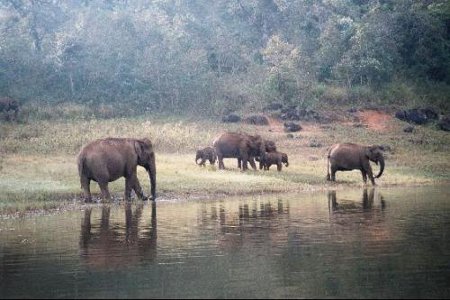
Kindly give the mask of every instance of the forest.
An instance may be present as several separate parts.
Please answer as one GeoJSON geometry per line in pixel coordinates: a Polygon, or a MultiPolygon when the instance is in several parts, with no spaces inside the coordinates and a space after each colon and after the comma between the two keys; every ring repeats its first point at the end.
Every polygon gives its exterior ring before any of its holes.
{"type": "Polygon", "coordinates": [[[126,114],[140,114],[146,112],[201,114],[205,116],[221,115],[229,111],[258,111],[272,102],[311,108],[323,105],[379,106],[388,105],[414,106],[429,105],[447,113],[450,108],[450,2],[445,0],[231,0],[133,0],[0,0],[0,95],[15,98],[21,103],[37,106],[70,103],[96,108],[108,105],[126,114]]]}

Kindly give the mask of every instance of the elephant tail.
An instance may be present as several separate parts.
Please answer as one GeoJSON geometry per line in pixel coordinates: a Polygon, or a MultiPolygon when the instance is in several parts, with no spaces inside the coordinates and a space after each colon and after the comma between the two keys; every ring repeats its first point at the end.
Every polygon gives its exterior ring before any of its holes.
{"type": "Polygon", "coordinates": [[[78,171],[80,178],[81,178],[84,173],[85,165],[86,158],[85,155],[80,154],[78,157],[77,161],[78,171]]]}

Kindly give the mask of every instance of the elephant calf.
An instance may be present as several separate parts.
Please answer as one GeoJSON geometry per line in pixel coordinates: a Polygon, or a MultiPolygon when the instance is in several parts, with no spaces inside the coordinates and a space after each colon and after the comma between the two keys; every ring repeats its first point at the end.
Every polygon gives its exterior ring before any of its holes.
{"type": "Polygon", "coordinates": [[[350,143],[333,144],[329,149],[327,159],[327,180],[335,181],[335,175],[337,171],[342,171],[359,170],[361,171],[364,183],[367,183],[367,175],[369,178],[374,186],[375,184],[374,178],[380,178],[383,172],[385,165],[383,153],[383,147],[375,145],[373,146],[366,146],[350,143]],[[370,163],[370,161],[375,162],[376,164],[380,163],[380,170],[378,175],[374,177],[370,163]]]}
{"type": "Polygon", "coordinates": [[[93,180],[98,183],[102,193],[103,198],[111,199],[107,184],[121,177],[125,177],[125,200],[129,200],[131,194],[131,190],[134,190],[137,196],[144,200],[146,199],[142,191],[137,175],[137,165],[144,167],[149,175],[151,187],[151,194],[153,199],[156,199],[156,177],[155,156],[151,141],[147,139],[107,138],[93,141],[82,148],[77,158],[81,187],[83,188],[86,202],[91,202],[90,181],[93,180]]]}
{"type": "Polygon", "coordinates": [[[208,159],[210,163],[212,165],[214,165],[217,159],[217,156],[215,150],[211,147],[207,147],[202,149],[197,150],[196,155],[195,161],[198,165],[203,166],[205,166],[205,163],[208,159]],[[201,159],[200,163],[198,163],[198,160],[201,159]]]}
{"type": "Polygon", "coordinates": [[[287,168],[289,166],[287,154],[282,152],[267,152],[264,158],[258,159],[260,163],[260,169],[269,170],[269,169],[272,164],[276,164],[277,166],[277,170],[280,171],[282,170],[282,164],[283,162],[287,168]]]}

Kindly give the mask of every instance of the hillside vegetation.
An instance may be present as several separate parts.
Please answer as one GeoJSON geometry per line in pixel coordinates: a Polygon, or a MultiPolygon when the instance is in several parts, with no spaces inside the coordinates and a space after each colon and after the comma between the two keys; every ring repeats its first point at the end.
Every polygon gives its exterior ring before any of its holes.
{"type": "Polygon", "coordinates": [[[319,105],[378,105],[393,104],[405,106],[431,105],[445,113],[450,109],[450,1],[398,0],[238,0],[150,1],[146,0],[126,1],[95,0],[83,1],[59,1],[4,0],[0,2],[0,95],[19,99],[21,103],[50,104],[65,102],[83,104],[92,110],[107,114],[112,110],[121,116],[160,112],[215,116],[231,110],[258,111],[271,102],[313,108],[319,105]]]}

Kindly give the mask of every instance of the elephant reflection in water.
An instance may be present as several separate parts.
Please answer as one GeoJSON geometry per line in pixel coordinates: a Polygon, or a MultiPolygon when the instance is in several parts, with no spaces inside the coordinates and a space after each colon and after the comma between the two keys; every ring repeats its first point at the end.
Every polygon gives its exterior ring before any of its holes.
{"type": "Polygon", "coordinates": [[[375,193],[375,189],[373,188],[369,191],[366,189],[363,190],[362,201],[360,202],[342,199],[338,201],[335,190],[328,192],[328,201],[330,216],[330,223],[340,225],[332,227],[334,233],[342,236],[349,235],[345,232],[349,231],[360,231],[365,240],[376,241],[386,241],[391,239],[394,234],[391,227],[386,222],[385,213],[386,207],[386,203],[383,196],[375,193]]]}
{"type": "Polygon", "coordinates": [[[142,218],[144,204],[138,204],[133,215],[131,203],[125,203],[125,228],[119,224],[110,224],[110,206],[106,205],[102,207],[101,219],[99,229],[94,231],[92,228],[91,219],[92,208],[86,208],[84,215],[84,219],[82,220],[80,240],[80,251],[82,260],[91,267],[102,269],[105,268],[118,268],[139,262],[144,259],[152,259],[156,258],[157,234],[156,203],[151,203],[151,225],[146,228],[144,227],[139,230],[139,224],[142,218]]]}
{"type": "MultiPolygon", "coordinates": [[[[357,210],[361,208],[361,207],[357,202],[344,200],[342,203],[337,203],[336,190],[328,191],[328,203],[330,211],[339,211],[356,209],[357,210]]],[[[374,204],[375,188],[371,188],[369,193],[367,188],[363,189],[362,202],[362,210],[369,210],[374,208],[374,204]]],[[[381,209],[384,210],[386,206],[385,200],[380,195],[380,201],[381,209]]]]}
{"type": "Polygon", "coordinates": [[[205,226],[213,226],[218,224],[219,233],[217,242],[219,247],[231,250],[246,246],[252,246],[262,240],[269,241],[275,245],[279,245],[287,242],[287,237],[288,233],[286,229],[288,227],[290,211],[289,204],[286,205],[282,200],[278,200],[276,207],[270,202],[258,204],[256,200],[251,204],[240,204],[236,212],[227,211],[222,203],[218,208],[214,203],[211,209],[211,214],[209,219],[205,210],[204,215],[206,217],[201,219],[205,226]]]}

